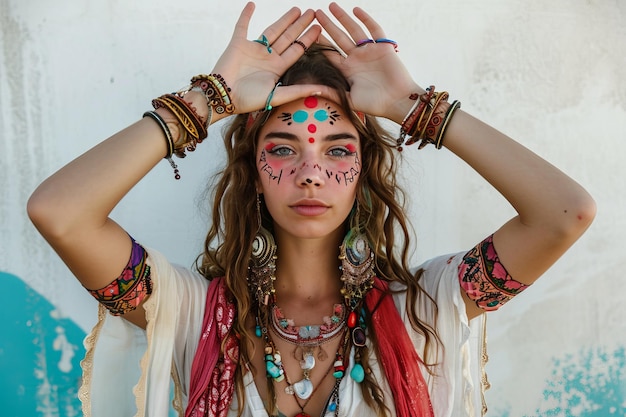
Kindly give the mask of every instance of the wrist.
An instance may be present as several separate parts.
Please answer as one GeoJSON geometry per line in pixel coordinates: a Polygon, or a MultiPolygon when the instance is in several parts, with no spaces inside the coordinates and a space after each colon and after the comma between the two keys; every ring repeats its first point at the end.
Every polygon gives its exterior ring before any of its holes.
{"type": "Polygon", "coordinates": [[[171,156],[174,152],[176,146],[179,142],[181,138],[182,133],[180,123],[172,111],[164,107],[160,107],[154,110],[162,119],[165,123],[170,132],[173,145],[172,152],[167,156],[171,156]]]}
{"type": "Polygon", "coordinates": [[[411,88],[406,90],[406,94],[399,99],[395,100],[393,105],[390,107],[387,118],[392,121],[399,125],[403,122],[407,115],[415,105],[416,101],[413,97],[426,93],[427,92],[423,88],[416,84],[411,88]]]}

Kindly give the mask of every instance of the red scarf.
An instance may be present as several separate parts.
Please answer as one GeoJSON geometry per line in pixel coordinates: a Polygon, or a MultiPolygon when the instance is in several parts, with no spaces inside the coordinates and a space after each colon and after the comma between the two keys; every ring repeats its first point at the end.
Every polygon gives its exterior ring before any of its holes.
{"type": "Polygon", "coordinates": [[[368,309],[372,314],[372,326],[378,342],[379,359],[393,395],[397,417],[434,417],[427,386],[419,366],[422,362],[415,349],[388,289],[387,283],[376,277],[374,287],[366,294],[365,301],[368,309]]]}
{"type": "MultiPolygon", "coordinates": [[[[227,417],[234,390],[234,376],[239,356],[239,340],[231,332],[237,310],[227,295],[228,290],[223,278],[217,278],[210,283],[207,293],[203,330],[192,366],[191,374],[189,403],[184,417],[202,417],[206,415],[213,417],[227,417]],[[221,345],[224,340],[225,355],[221,354],[221,345]]],[[[419,366],[422,362],[417,354],[391,296],[387,290],[387,283],[376,277],[375,286],[365,297],[365,302],[372,313],[372,325],[377,338],[381,364],[393,395],[397,417],[433,417],[433,410],[429,398],[428,389],[419,366]]]]}
{"type": "Polygon", "coordinates": [[[227,417],[234,390],[234,378],[239,356],[239,341],[231,332],[236,314],[236,308],[227,295],[228,291],[223,278],[217,278],[210,282],[207,292],[203,329],[192,365],[190,384],[190,392],[188,406],[185,413],[185,417],[202,417],[206,415],[218,417],[227,417]],[[225,354],[221,354],[221,343],[226,339],[224,347],[225,354]]]}

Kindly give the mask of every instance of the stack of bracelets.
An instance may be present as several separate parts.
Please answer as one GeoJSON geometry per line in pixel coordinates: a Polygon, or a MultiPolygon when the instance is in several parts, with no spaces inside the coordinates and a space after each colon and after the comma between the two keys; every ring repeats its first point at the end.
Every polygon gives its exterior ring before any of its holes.
{"type": "Polygon", "coordinates": [[[443,144],[443,138],[447,127],[455,111],[462,106],[460,102],[455,100],[451,104],[447,102],[449,95],[447,92],[435,92],[435,87],[431,85],[424,94],[411,94],[410,99],[417,101],[411,109],[401,124],[400,134],[397,140],[397,147],[398,151],[402,151],[403,144],[407,146],[421,140],[418,150],[429,144],[434,144],[437,149],[441,148],[443,144]],[[408,135],[409,139],[405,140],[408,135]]]}
{"type": "Polygon", "coordinates": [[[222,76],[218,74],[203,74],[192,77],[189,86],[174,93],[162,95],[151,102],[154,109],[165,108],[177,119],[179,135],[175,140],[165,120],[155,111],[146,111],[142,117],[150,117],[160,126],[166,138],[168,149],[165,157],[173,168],[176,180],[180,179],[178,168],[172,159],[173,154],[182,159],[186,156],[185,151],[193,152],[198,144],[202,142],[208,135],[208,128],[211,123],[213,112],[220,114],[225,113],[233,114],[235,109],[229,94],[230,90],[222,76]],[[184,100],[185,95],[191,91],[197,91],[203,93],[206,98],[209,112],[205,123],[190,103],[184,100]]]}

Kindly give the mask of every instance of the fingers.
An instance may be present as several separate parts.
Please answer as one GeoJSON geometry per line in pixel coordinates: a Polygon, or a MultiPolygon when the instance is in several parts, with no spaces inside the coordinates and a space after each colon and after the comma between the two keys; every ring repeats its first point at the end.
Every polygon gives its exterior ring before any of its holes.
{"type": "Polygon", "coordinates": [[[344,30],[339,27],[327,16],[325,12],[321,10],[316,10],[316,17],[318,21],[334,41],[340,49],[344,51],[348,51],[352,49],[355,44],[353,40],[344,30]]]}
{"type": "Polygon", "coordinates": [[[301,17],[301,12],[297,7],[293,7],[274,23],[265,29],[262,34],[265,35],[270,44],[271,45],[275,43],[281,35],[301,17]]]}
{"type": "Polygon", "coordinates": [[[369,38],[369,36],[355,20],[350,17],[345,11],[345,10],[335,3],[331,3],[329,6],[329,10],[337,20],[338,20],[355,42],[365,39],[369,38]]]}
{"type": "MultiPolygon", "coordinates": [[[[284,30],[272,45],[272,48],[276,50],[280,54],[281,54],[290,47],[293,43],[312,22],[315,18],[315,14],[313,10],[307,10],[294,22],[284,30]]],[[[307,47],[311,43],[306,43],[307,47]]]]}
{"type": "Polygon", "coordinates": [[[247,39],[247,34],[250,20],[251,20],[255,8],[255,4],[252,2],[248,2],[242,11],[238,20],[235,25],[233,34],[233,38],[238,38],[247,39]]]}
{"type": "Polygon", "coordinates": [[[367,28],[366,32],[356,20],[355,20],[338,5],[332,2],[329,6],[329,10],[344,28],[343,30],[339,27],[321,10],[316,11],[316,17],[320,23],[342,50],[348,51],[361,41],[367,40],[371,38],[376,39],[386,38],[385,33],[381,26],[367,13],[362,9],[358,7],[354,8],[354,16],[367,28]]]}
{"type": "Polygon", "coordinates": [[[286,63],[290,66],[294,63],[301,57],[311,44],[316,42],[321,33],[321,27],[318,25],[314,25],[309,28],[298,38],[291,41],[282,55],[286,63]]]}
{"type": "Polygon", "coordinates": [[[354,15],[363,23],[370,33],[373,39],[386,38],[385,32],[379,24],[368,14],[364,10],[357,6],[354,10],[354,15]]]}

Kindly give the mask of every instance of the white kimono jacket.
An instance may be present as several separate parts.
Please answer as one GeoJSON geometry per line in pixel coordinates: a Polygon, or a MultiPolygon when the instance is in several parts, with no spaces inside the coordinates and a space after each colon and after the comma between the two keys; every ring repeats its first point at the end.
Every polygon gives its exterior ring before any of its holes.
{"type": "MultiPolygon", "coordinates": [[[[191,367],[202,328],[206,294],[209,281],[196,272],[169,263],[164,256],[156,251],[147,249],[154,291],[144,305],[148,322],[147,330],[143,330],[119,317],[112,316],[100,305],[97,324],[85,340],[86,356],[82,363],[84,378],[79,394],[85,417],[168,417],[172,407],[171,384],[174,383],[173,407],[182,417],[187,403],[191,367]]],[[[438,305],[437,322],[433,324],[434,312],[431,303],[419,303],[419,318],[436,328],[443,346],[434,358],[425,358],[425,363],[438,363],[432,373],[422,371],[428,386],[435,417],[471,417],[483,415],[486,411],[483,394],[487,383],[484,373],[486,359],[484,314],[468,323],[458,278],[458,265],[462,261],[463,253],[431,259],[423,264],[424,274],[420,283],[438,305]]],[[[362,399],[360,386],[350,378],[343,378],[339,390],[339,416],[376,417],[362,399]]],[[[268,417],[250,373],[244,379],[246,390],[244,417],[268,417]]],[[[404,292],[394,295],[395,303],[418,352],[423,352],[423,337],[412,329],[406,314],[404,292]]],[[[238,400],[235,392],[229,416],[236,417],[238,400]]],[[[389,408],[395,410],[389,388],[383,384],[389,408]]],[[[370,363],[378,381],[384,381],[377,363],[370,363]]],[[[401,284],[390,284],[392,290],[402,289],[401,284]]]]}

